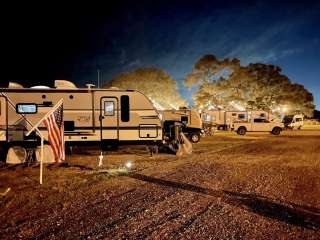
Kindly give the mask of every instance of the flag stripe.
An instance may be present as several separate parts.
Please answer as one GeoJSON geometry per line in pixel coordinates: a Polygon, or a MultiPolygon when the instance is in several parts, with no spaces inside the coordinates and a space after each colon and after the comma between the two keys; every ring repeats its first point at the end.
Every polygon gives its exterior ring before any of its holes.
{"type": "Polygon", "coordinates": [[[52,121],[51,116],[47,119],[48,123],[48,138],[49,142],[51,145],[54,152],[54,153],[56,160],[59,155],[58,143],[57,142],[52,129],[53,125],[52,127],[52,121]]]}
{"type": "Polygon", "coordinates": [[[44,123],[48,130],[48,140],[50,144],[51,145],[57,162],[60,162],[65,160],[65,155],[64,136],[64,132],[63,111],[63,105],[61,102],[61,105],[57,107],[55,111],[53,111],[45,120],[44,118],[44,123]]]}

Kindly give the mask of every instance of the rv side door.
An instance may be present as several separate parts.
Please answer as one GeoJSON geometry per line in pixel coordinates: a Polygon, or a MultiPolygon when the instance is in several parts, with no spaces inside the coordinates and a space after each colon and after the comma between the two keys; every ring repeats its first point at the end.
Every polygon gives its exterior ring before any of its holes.
{"type": "Polygon", "coordinates": [[[5,97],[1,96],[0,97],[0,141],[6,141],[7,139],[7,102],[5,97]]]}
{"type": "Polygon", "coordinates": [[[119,139],[119,112],[118,99],[115,97],[102,97],[100,101],[100,122],[101,140],[115,140],[119,139]]]}

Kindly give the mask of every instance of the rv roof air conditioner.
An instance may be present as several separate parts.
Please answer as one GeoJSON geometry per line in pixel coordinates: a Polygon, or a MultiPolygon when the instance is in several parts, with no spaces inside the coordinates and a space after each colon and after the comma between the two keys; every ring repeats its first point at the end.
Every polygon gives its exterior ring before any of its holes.
{"type": "Polygon", "coordinates": [[[14,82],[9,82],[8,88],[24,88],[21,84],[14,82]]]}
{"type": "Polygon", "coordinates": [[[110,90],[119,90],[119,88],[117,87],[112,86],[112,87],[107,88],[110,90]]]}
{"type": "Polygon", "coordinates": [[[29,88],[36,89],[48,89],[51,87],[40,85],[36,85],[38,86],[33,86],[29,88]]]}
{"type": "Polygon", "coordinates": [[[60,89],[77,89],[76,85],[73,83],[69,81],[65,80],[55,80],[54,84],[55,88],[60,89]]]}

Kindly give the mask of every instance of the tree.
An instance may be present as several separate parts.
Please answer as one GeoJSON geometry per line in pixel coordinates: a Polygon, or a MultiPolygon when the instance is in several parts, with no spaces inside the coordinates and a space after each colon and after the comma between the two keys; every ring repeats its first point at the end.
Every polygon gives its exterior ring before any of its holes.
{"type": "Polygon", "coordinates": [[[152,67],[148,68],[140,68],[130,72],[120,74],[114,78],[114,79],[103,86],[104,88],[113,87],[117,87],[123,89],[133,89],[138,90],[142,92],[152,100],[157,108],[163,108],[167,109],[176,108],[187,105],[186,103],[181,97],[178,90],[176,81],[171,78],[167,73],[160,69],[152,67]]]}
{"type": "Polygon", "coordinates": [[[260,63],[250,64],[246,66],[241,66],[239,60],[235,59],[230,60],[226,59],[220,61],[212,55],[205,55],[195,63],[193,71],[185,78],[185,85],[190,87],[198,83],[199,89],[193,96],[196,106],[201,107],[210,107],[226,109],[237,109],[241,110],[248,109],[271,110],[275,111],[284,106],[292,113],[300,112],[309,116],[313,114],[314,107],[312,94],[301,85],[293,83],[286,76],[281,73],[281,68],[273,65],[269,65],[260,63]]]}

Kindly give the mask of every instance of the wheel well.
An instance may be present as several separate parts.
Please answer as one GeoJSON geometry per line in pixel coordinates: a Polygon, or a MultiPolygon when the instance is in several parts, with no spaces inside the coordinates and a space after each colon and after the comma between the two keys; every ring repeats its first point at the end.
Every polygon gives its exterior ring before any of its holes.
{"type": "Polygon", "coordinates": [[[201,133],[201,129],[195,128],[184,128],[183,126],[182,131],[185,132],[189,134],[194,133],[199,133],[200,134],[201,133]]]}
{"type": "Polygon", "coordinates": [[[282,131],[282,128],[278,126],[274,126],[276,127],[273,127],[272,131],[275,129],[280,129],[278,130],[282,131]]]}
{"type": "Polygon", "coordinates": [[[246,132],[247,130],[245,126],[241,126],[236,130],[244,129],[246,132]]]}

